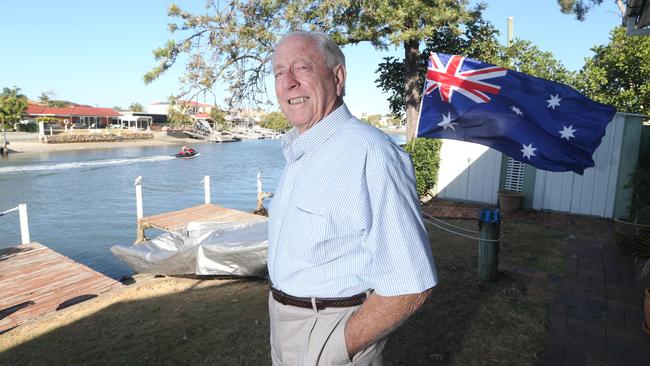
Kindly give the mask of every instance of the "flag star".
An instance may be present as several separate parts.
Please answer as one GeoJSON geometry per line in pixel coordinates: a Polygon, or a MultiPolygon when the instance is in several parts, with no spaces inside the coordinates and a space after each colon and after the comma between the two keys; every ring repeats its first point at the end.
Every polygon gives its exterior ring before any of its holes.
{"type": "Polygon", "coordinates": [[[522,145],[523,148],[520,150],[523,154],[523,157],[525,157],[529,159],[530,161],[531,156],[536,156],[534,152],[537,148],[532,147],[532,143],[528,145],[522,145]]]}
{"type": "Polygon", "coordinates": [[[559,94],[554,94],[556,95],[550,95],[550,99],[546,101],[548,102],[547,108],[551,108],[555,109],[556,106],[560,106],[560,101],[563,99],[559,98],[559,94]]]}
{"type": "Polygon", "coordinates": [[[516,114],[519,116],[523,116],[523,112],[520,109],[513,105],[510,109],[516,114]]]}
{"type": "Polygon", "coordinates": [[[570,140],[570,138],[575,138],[574,133],[575,131],[576,133],[577,129],[573,129],[573,125],[568,126],[570,127],[564,126],[563,125],[563,130],[559,131],[557,131],[561,134],[561,138],[565,138],[568,140],[570,140]]]}
{"type": "Polygon", "coordinates": [[[457,123],[452,123],[451,113],[449,111],[447,115],[443,115],[443,120],[437,124],[440,126],[445,130],[448,128],[450,128],[455,131],[454,125],[457,125],[457,123]]]}

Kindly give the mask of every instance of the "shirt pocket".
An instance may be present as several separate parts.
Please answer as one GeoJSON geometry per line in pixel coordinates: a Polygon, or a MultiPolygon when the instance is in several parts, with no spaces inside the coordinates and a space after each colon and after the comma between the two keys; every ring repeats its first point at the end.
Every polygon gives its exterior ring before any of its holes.
{"type": "Polygon", "coordinates": [[[328,215],[324,213],[319,213],[312,210],[295,206],[292,210],[292,221],[285,224],[291,227],[287,245],[290,249],[290,253],[297,259],[309,263],[317,263],[322,261],[326,258],[322,258],[323,252],[322,248],[328,241],[332,239],[332,235],[329,231],[329,224],[328,215]]]}

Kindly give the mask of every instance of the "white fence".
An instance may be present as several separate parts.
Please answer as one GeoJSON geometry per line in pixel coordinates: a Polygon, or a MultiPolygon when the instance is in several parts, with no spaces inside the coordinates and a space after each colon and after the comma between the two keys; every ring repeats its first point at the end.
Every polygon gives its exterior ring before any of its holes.
{"type": "Polygon", "coordinates": [[[499,183],[501,164],[501,153],[482,145],[454,140],[444,140],[441,150],[441,159],[436,190],[438,198],[497,204],[497,192],[499,188],[499,183]]]}
{"type": "MultiPolygon", "coordinates": [[[[640,116],[634,116],[627,125],[630,130],[626,131],[627,117],[632,115],[617,114],[607,128],[606,133],[600,145],[593,155],[595,166],[585,170],[582,176],[572,172],[552,172],[536,169],[534,181],[527,181],[526,185],[534,186],[532,203],[534,209],[547,210],[612,218],[629,203],[629,197],[621,190],[627,181],[627,175],[636,160],[639,150],[640,116]]],[[[497,194],[500,186],[502,153],[484,146],[466,142],[444,139],[441,151],[441,160],[436,190],[439,198],[493,204],[497,204],[497,194]]],[[[533,177],[525,177],[526,181],[533,177]]]]}

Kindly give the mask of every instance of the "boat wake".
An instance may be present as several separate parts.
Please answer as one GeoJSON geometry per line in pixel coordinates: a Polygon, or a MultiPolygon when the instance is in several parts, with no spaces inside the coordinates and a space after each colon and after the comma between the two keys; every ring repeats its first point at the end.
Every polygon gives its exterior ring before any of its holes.
{"type": "Polygon", "coordinates": [[[175,158],[171,156],[151,156],[149,157],[141,157],[129,158],[111,159],[91,161],[58,163],[51,164],[29,165],[25,165],[0,167],[0,174],[22,172],[37,171],[66,170],[84,168],[94,168],[108,166],[155,162],[170,160],[175,158]]]}

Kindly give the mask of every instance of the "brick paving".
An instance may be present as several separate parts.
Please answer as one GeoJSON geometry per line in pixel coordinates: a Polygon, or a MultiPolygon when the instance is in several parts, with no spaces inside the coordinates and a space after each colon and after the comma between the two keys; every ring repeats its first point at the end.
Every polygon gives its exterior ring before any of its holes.
{"type": "MultiPolygon", "coordinates": [[[[500,270],[513,271],[526,276],[529,288],[536,289],[551,302],[548,329],[543,356],[538,365],[544,366],[615,365],[650,366],[650,338],[642,331],[644,291],[650,284],[637,282],[633,256],[619,248],[612,235],[612,221],[591,217],[528,210],[502,214],[502,221],[534,223],[563,232],[568,235],[564,276],[533,272],[525,269],[501,266],[500,270]]],[[[480,206],[435,200],[423,208],[425,213],[440,218],[478,218],[480,206]]]]}

